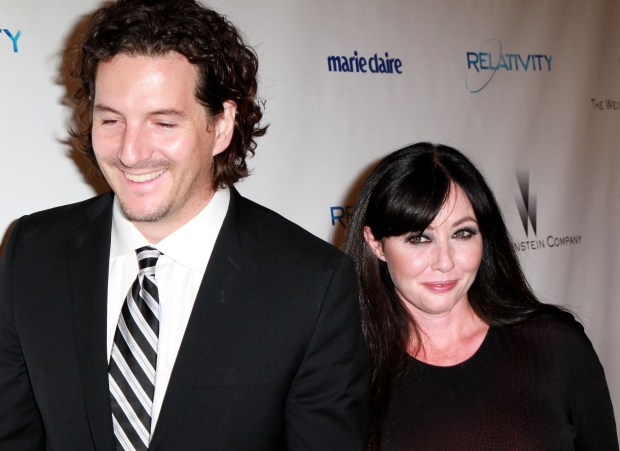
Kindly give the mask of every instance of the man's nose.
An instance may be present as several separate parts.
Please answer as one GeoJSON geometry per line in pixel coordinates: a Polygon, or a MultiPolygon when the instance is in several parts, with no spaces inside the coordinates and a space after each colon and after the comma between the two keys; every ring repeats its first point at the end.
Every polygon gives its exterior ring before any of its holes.
{"type": "Polygon", "coordinates": [[[128,124],[125,130],[122,142],[119,151],[118,158],[124,166],[131,167],[142,161],[147,160],[152,156],[152,150],[148,136],[148,132],[145,126],[141,125],[130,125],[128,124]]]}

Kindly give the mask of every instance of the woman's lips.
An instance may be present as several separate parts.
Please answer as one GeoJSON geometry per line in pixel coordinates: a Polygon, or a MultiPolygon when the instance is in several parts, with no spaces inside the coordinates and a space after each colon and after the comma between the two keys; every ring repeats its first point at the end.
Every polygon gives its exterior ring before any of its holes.
{"type": "Polygon", "coordinates": [[[432,282],[428,282],[422,283],[426,288],[436,293],[444,293],[449,291],[458,283],[455,279],[450,281],[432,282]]]}

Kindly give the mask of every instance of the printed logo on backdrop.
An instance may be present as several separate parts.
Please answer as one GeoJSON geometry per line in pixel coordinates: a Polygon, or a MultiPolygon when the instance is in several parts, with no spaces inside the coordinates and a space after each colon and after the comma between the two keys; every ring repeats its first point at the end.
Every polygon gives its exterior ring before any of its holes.
{"type": "Polygon", "coordinates": [[[599,111],[620,111],[620,99],[606,98],[603,99],[599,98],[591,98],[590,100],[592,109],[599,111]]]}
{"type": "Polygon", "coordinates": [[[345,228],[347,224],[353,213],[353,205],[347,205],[343,206],[338,205],[334,206],[330,206],[331,225],[340,227],[345,228]]]}
{"type": "Polygon", "coordinates": [[[534,192],[529,190],[529,172],[521,171],[517,173],[517,180],[520,194],[515,197],[518,211],[522,222],[525,233],[529,238],[530,235],[528,225],[531,223],[533,235],[536,236],[536,196],[534,192]]]}
{"type": "Polygon", "coordinates": [[[7,28],[0,28],[0,54],[11,53],[19,53],[19,44],[18,42],[22,34],[21,30],[16,31],[12,31],[7,28]]]}
{"type": "Polygon", "coordinates": [[[534,191],[530,189],[529,171],[518,171],[517,176],[518,192],[515,197],[516,204],[527,240],[523,241],[519,241],[513,240],[513,244],[516,251],[520,251],[558,248],[564,246],[572,246],[581,244],[583,235],[560,236],[556,234],[546,234],[542,237],[537,235],[537,197],[534,191]]]}
{"type": "Polygon", "coordinates": [[[329,72],[348,73],[377,74],[403,74],[402,69],[403,63],[401,59],[391,56],[388,51],[381,53],[376,53],[366,56],[362,55],[355,49],[351,55],[331,55],[327,56],[327,67],[329,72]]]}
{"type": "Polygon", "coordinates": [[[467,72],[465,83],[467,90],[472,93],[476,93],[480,92],[486,88],[496,76],[500,76],[504,73],[519,73],[528,74],[544,72],[551,72],[553,59],[552,55],[536,53],[522,53],[513,51],[505,52],[501,43],[498,39],[492,38],[483,43],[482,48],[466,52],[467,72]]]}

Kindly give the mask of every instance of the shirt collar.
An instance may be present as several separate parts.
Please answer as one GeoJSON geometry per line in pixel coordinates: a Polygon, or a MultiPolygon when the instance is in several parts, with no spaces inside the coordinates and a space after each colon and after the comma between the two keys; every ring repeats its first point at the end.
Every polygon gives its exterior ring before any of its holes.
{"type": "Polygon", "coordinates": [[[122,212],[118,199],[115,195],[113,207],[111,242],[110,256],[113,257],[130,252],[134,253],[136,249],[148,245],[155,247],[166,256],[179,263],[197,271],[204,272],[216,240],[227,212],[230,199],[230,190],[226,188],[215,192],[214,196],[198,215],[155,245],[150,243],[139,231],[132,222],[128,220],[122,212]]]}

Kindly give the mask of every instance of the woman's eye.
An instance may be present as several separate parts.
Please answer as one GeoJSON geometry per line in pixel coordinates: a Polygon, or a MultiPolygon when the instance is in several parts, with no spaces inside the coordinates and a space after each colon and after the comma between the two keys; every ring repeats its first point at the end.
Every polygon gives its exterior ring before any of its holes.
{"type": "Polygon", "coordinates": [[[477,230],[471,229],[464,229],[457,231],[454,235],[455,238],[460,239],[468,239],[477,234],[477,230]]]}
{"type": "Polygon", "coordinates": [[[422,244],[430,241],[429,238],[421,234],[414,234],[412,235],[407,237],[407,242],[414,245],[418,244],[422,244]]]}

